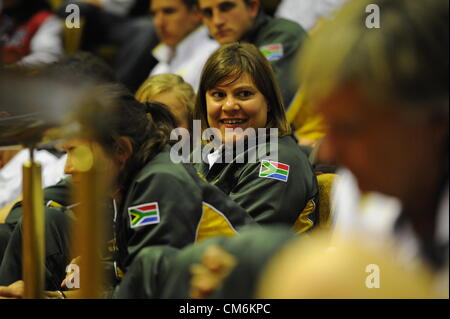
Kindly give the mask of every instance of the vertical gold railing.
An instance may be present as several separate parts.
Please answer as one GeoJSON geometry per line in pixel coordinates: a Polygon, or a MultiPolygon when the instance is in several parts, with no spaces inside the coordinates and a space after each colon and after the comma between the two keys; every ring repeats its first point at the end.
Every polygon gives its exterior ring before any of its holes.
{"type": "Polygon", "coordinates": [[[26,284],[24,291],[24,298],[42,298],[45,281],[45,234],[43,194],[41,176],[41,164],[34,162],[33,149],[31,146],[30,151],[30,161],[24,164],[23,169],[23,225],[22,256],[23,278],[26,284]]]}
{"type": "MultiPolygon", "coordinates": [[[[87,155],[80,154],[82,163],[79,168],[81,180],[79,187],[75,189],[74,196],[81,204],[75,210],[77,221],[72,233],[74,251],[77,256],[81,256],[79,267],[80,271],[80,290],[76,297],[86,299],[96,299],[101,298],[101,289],[103,286],[104,279],[100,256],[102,248],[105,242],[104,235],[104,231],[106,223],[104,211],[105,186],[103,179],[97,165],[102,165],[95,162],[93,154],[87,155]]],[[[93,151],[86,149],[86,152],[93,151]]]]}

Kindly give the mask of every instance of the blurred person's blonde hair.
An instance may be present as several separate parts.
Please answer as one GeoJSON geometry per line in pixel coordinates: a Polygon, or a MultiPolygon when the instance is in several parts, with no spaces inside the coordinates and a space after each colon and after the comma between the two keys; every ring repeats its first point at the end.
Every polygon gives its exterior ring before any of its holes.
{"type": "Polygon", "coordinates": [[[324,23],[319,31],[305,45],[300,57],[299,68],[301,84],[307,100],[314,103],[338,89],[349,88],[357,88],[367,100],[388,107],[395,106],[409,111],[444,110],[448,113],[448,73],[449,69],[448,52],[449,35],[448,26],[448,16],[449,2],[445,0],[415,1],[403,0],[354,0],[347,3],[331,20],[324,23]],[[368,5],[377,5],[380,9],[380,28],[368,28],[365,23],[370,13],[365,11],[368,5]]]}
{"type": "Polygon", "coordinates": [[[325,233],[317,233],[315,236],[294,240],[281,250],[270,262],[264,270],[260,277],[260,281],[256,293],[256,298],[269,299],[367,299],[444,298],[449,296],[440,296],[436,294],[430,274],[420,263],[411,267],[406,267],[398,263],[394,253],[389,247],[381,247],[377,249],[363,245],[357,237],[345,242],[341,241],[338,246],[330,246],[329,234],[325,233]],[[377,275],[379,281],[375,280],[377,275]]]}
{"type": "Polygon", "coordinates": [[[140,102],[150,102],[159,94],[169,92],[173,93],[177,100],[187,107],[188,121],[191,128],[192,124],[192,115],[194,108],[196,95],[191,85],[185,81],[181,76],[174,74],[167,73],[165,74],[160,74],[152,76],[143,82],[136,92],[134,97],[140,102]]]}

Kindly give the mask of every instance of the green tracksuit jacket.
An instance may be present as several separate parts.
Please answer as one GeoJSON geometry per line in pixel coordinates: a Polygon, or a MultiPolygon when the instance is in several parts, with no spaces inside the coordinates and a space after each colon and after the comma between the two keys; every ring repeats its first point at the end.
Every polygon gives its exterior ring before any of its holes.
{"type": "Polygon", "coordinates": [[[244,35],[240,41],[251,43],[258,47],[270,62],[274,70],[276,79],[280,87],[286,110],[292,101],[299,87],[296,81],[296,58],[303,42],[307,37],[307,33],[300,25],[295,22],[280,18],[274,18],[266,15],[262,10],[256,18],[250,30],[244,35]]]}
{"type": "Polygon", "coordinates": [[[129,187],[128,191],[120,208],[116,224],[117,241],[119,252],[119,264],[124,271],[138,252],[146,246],[163,245],[180,248],[192,243],[200,241],[208,237],[219,235],[234,235],[239,227],[254,223],[253,219],[240,207],[217,188],[207,183],[200,178],[193,167],[189,164],[173,163],[170,157],[170,147],[166,146],[164,150],[154,157],[136,176],[129,187]]]}
{"type": "Polygon", "coordinates": [[[317,181],[306,156],[290,135],[279,138],[277,137],[275,142],[271,141],[245,149],[244,153],[234,157],[231,163],[216,163],[210,168],[208,163],[203,162],[196,165],[196,169],[210,183],[217,186],[226,194],[249,213],[258,223],[264,225],[281,224],[292,226],[299,233],[306,231],[314,226],[315,218],[318,210],[316,206],[318,193],[317,181]],[[274,152],[268,157],[261,156],[257,161],[247,161],[239,164],[239,158],[249,159],[248,155],[256,146],[268,150],[276,150],[276,142],[278,146],[278,153],[274,152]]]}
{"type": "MultiPolygon", "coordinates": [[[[67,207],[71,205],[70,186],[70,178],[61,180],[58,184],[44,189],[45,219],[45,289],[50,290],[60,289],[60,285],[65,276],[65,267],[70,260],[70,227],[75,218],[73,214],[67,207]]],[[[0,225],[4,229],[8,229],[7,235],[0,239],[8,242],[2,255],[0,269],[0,285],[8,285],[22,278],[22,215],[23,213],[22,202],[17,202],[8,215],[5,224],[0,225]]]]}
{"type": "Polygon", "coordinates": [[[212,245],[217,245],[233,256],[237,262],[234,268],[219,287],[211,294],[210,298],[253,298],[262,272],[269,261],[288,243],[297,237],[285,227],[255,227],[250,226],[242,229],[239,236],[231,237],[224,237],[220,236],[208,239],[198,244],[190,245],[180,250],[165,246],[159,246],[143,249],[135,259],[130,267],[127,275],[116,289],[113,298],[138,299],[142,298],[151,299],[167,298],[186,299],[190,298],[190,286],[192,277],[191,266],[202,262],[202,256],[206,248],[212,245]]]}

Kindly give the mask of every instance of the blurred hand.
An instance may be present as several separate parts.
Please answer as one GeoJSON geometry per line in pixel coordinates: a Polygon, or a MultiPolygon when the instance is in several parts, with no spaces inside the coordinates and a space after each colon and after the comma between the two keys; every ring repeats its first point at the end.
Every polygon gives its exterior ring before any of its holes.
{"type": "Polygon", "coordinates": [[[202,264],[193,264],[191,267],[191,272],[192,274],[190,296],[194,299],[203,299],[208,298],[211,293],[218,288],[232,270],[236,264],[236,258],[217,245],[207,247],[202,257],[202,264]]]}
{"type": "Polygon", "coordinates": [[[0,286],[0,299],[19,299],[23,298],[24,290],[24,282],[21,280],[15,282],[8,286],[0,286]]]}

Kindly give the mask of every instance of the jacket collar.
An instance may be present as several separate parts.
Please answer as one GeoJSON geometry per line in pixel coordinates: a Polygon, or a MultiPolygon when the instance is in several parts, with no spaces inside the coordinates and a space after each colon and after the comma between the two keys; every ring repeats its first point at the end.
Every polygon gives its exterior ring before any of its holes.
{"type": "Polygon", "coordinates": [[[241,41],[252,43],[255,41],[261,27],[269,22],[271,18],[261,9],[260,10],[253,23],[251,28],[244,35],[240,40],[241,41]]]}

